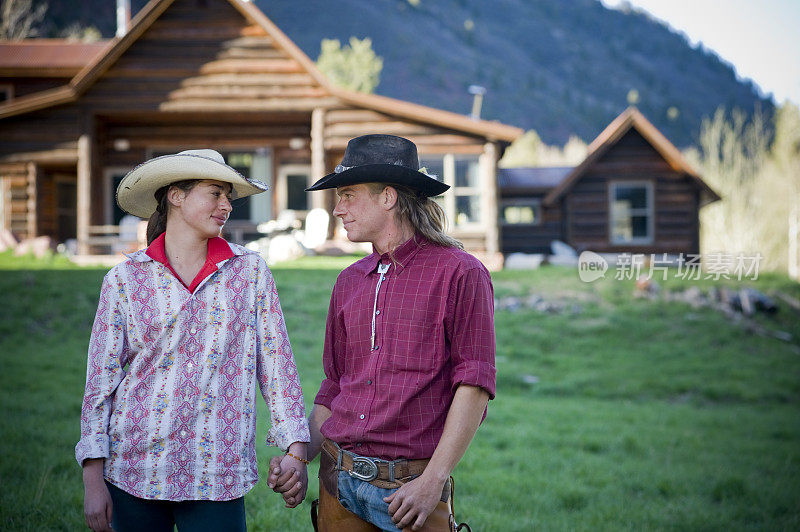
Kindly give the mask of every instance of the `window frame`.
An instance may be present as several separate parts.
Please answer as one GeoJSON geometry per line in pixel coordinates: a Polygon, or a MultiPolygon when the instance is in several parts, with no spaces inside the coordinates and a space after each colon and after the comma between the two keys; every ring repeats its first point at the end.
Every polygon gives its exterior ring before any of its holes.
{"type": "Polygon", "coordinates": [[[448,154],[451,158],[451,163],[452,167],[450,176],[451,180],[450,184],[452,193],[452,221],[454,228],[469,231],[478,231],[483,229],[485,215],[481,201],[480,172],[480,155],[452,154],[448,154]],[[457,197],[475,197],[478,201],[478,215],[475,221],[463,223],[458,223],[457,214],[457,197]],[[474,186],[456,186],[456,164],[458,160],[465,161],[474,161],[477,173],[477,184],[474,186]]]}
{"type": "MultiPolygon", "coordinates": [[[[121,178],[128,174],[134,167],[119,165],[112,165],[104,167],[102,172],[103,176],[103,194],[105,199],[104,204],[104,214],[103,218],[106,225],[116,225],[114,222],[114,210],[117,205],[116,200],[116,190],[114,186],[114,180],[117,176],[121,178]]],[[[125,214],[123,210],[123,216],[125,214]]]]}
{"type": "Polygon", "coordinates": [[[505,198],[500,200],[498,208],[498,222],[501,227],[537,227],[542,225],[542,198],[531,198],[505,198]],[[529,206],[533,208],[534,214],[534,223],[515,223],[506,221],[504,214],[505,208],[515,206],[529,206]]]}
{"type": "Polygon", "coordinates": [[[429,167],[431,159],[442,160],[442,175],[438,176],[439,180],[451,187],[441,195],[433,199],[442,206],[446,214],[451,230],[458,232],[479,232],[485,230],[486,224],[486,214],[483,207],[481,189],[481,154],[445,153],[420,154],[420,166],[429,167]],[[459,224],[457,218],[457,197],[474,197],[478,199],[478,220],[459,224]],[[456,162],[461,160],[475,162],[477,173],[477,182],[474,186],[456,187],[456,162]]]}
{"type": "MultiPolygon", "coordinates": [[[[311,164],[281,164],[277,170],[277,178],[275,182],[275,194],[277,201],[277,211],[276,216],[285,210],[289,210],[288,203],[288,176],[293,175],[304,174],[306,177],[306,188],[310,187],[313,183],[311,164]]],[[[304,218],[312,208],[312,199],[311,192],[305,192],[307,209],[303,210],[294,210],[299,218],[304,218]]]]}
{"type": "Polygon", "coordinates": [[[608,188],[608,230],[609,242],[614,245],[648,245],[654,242],[655,232],[654,183],[649,180],[615,180],[609,181],[608,188]],[[631,208],[631,212],[627,215],[631,218],[644,215],[647,219],[647,237],[633,237],[629,240],[616,238],[614,234],[614,228],[616,219],[614,212],[614,204],[617,190],[623,187],[631,188],[636,187],[641,187],[645,189],[646,193],[646,202],[647,204],[645,208],[631,208]]]}

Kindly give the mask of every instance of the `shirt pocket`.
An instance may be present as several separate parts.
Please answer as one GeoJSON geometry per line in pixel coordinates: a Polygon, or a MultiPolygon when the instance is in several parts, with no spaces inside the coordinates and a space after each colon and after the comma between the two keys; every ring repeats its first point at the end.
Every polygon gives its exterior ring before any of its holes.
{"type": "Polygon", "coordinates": [[[443,349],[441,345],[441,327],[434,321],[426,319],[411,319],[399,316],[388,338],[389,342],[388,364],[394,371],[417,372],[430,372],[439,365],[443,349]]]}

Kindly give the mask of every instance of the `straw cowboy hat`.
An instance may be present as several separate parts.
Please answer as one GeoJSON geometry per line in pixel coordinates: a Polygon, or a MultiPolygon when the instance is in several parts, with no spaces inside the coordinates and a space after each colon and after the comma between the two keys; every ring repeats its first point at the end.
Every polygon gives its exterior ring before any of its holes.
{"type": "Polygon", "coordinates": [[[128,173],[121,181],[116,192],[117,203],[125,211],[141,218],[148,218],[156,211],[157,203],[155,196],[156,191],[165,186],[178,181],[187,180],[214,180],[230,183],[232,187],[232,198],[237,199],[263,192],[268,189],[267,185],[256,180],[248,179],[231,167],[226,164],[221,154],[211,149],[185,150],[179,153],[153,158],[139,165],[128,173]]]}
{"type": "Polygon", "coordinates": [[[349,141],[342,160],[333,173],[326,175],[306,190],[311,191],[335,188],[348,185],[372,182],[403,185],[412,188],[422,195],[430,197],[440,195],[451,187],[420,169],[416,145],[408,139],[392,135],[372,134],[354,138],[349,141]]]}

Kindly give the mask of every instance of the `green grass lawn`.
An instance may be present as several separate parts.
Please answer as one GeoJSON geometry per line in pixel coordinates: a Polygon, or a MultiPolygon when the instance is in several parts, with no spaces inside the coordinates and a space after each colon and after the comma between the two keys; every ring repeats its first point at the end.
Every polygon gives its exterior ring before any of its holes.
{"type": "MultiPolygon", "coordinates": [[[[501,272],[493,275],[497,297],[538,295],[564,306],[564,312],[549,314],[532,310],[500,311],[496,314],[498,387],[487,417],[456,473],[456,515],[478,531],[581,530],[800,530],[800,316],[782,303],[776,316],[756,318],[763,327],[792,333],[791,343],[749,333],[714,310],[693,309],[685,304],[633,299],[633,283],[610,279],[591,284],[580,283],[575,270],[547,267],[531,272],[501,272]]],[[[72,454],[78,437],[88,338],[104,269],[76,268],[61,259],[36,260],[0,254],[0,464],[0,527],[4,530],[78,530],[83,527],[81,474],[72,454]]],[[[307,259],[273,268],[308,405],[312,402],[322,376],[320,351],[330,290],[339,270],[352,259],[307,259]]],[[[283,509],[282,500],[261,482],[246,497],[250,530],[310,531],[309,502],[294,510],[283,509]]],[[[758,281],[745,283],[766,292],[778,290],[800,299],[800,286],[776,275],[763,275],[758,281]]],[[[720,283],[668,281],[664,287],[675,291],[697,283],[703,290],[720,283]]],[[[262,403],[259,413],[259,441],[263,442],[267,421],[262,403]]],[[[261,473],[275,450],[259,447],[261,473]]],[[[317,495],[316,481],[311,482],[308,501],[317,495]]]]}

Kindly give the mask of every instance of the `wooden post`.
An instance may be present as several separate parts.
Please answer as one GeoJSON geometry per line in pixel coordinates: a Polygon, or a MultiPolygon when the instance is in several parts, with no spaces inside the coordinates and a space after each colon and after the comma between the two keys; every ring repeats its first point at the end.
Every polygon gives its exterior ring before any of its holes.
{"type": "Polygon", "coordinates": [[[480,158],[480,184],[482,192],[481,199],[481,210],[483,215],[486,232],[485,241],[485,250],[488,257],[499,252],[500,236],[498,222],[498,205],[497,182],[497,147],[494,142],[489,142],[484,145],[484,151],[480,158]]]}
{"type": "Polygon", "coordinates": [[[91,194],[92,147],[93,141],[92,136],[85,127],[83,134],[79,137],[78,142],[77,185],[77,251],[78,255],[85,255],[89,254],[89,248],[88,241],[89,237],[91,194]]]}
{"type": "Polygon", "coordinates": [[[2,174],[0,174],[0,231],[5,230],[10,230],[10,200],[11,196],[10,193],[9,180],[4,178],[2,174]]]}
{"type": "Polygon", "coordinates": [[[37,168],[35,163],[29,162],[26,169],[27,178],[26,195],[27,193],[26,212],[26,226],[27,238],[36,238],[38,232],[37,221],[37,168]]]}
{"type": "MultiPolygon", "coordinates": [[[[326,110],[323,108],[316,108],[312,111],[311,132],[311,177],[312,183],[323,177],[326,173],[325,162],[325,152],[324,141],[326,110]]],[[[311,193],[311,208],[325,208],[326,205],[325,201],[326,193],[311,193]]]]}

